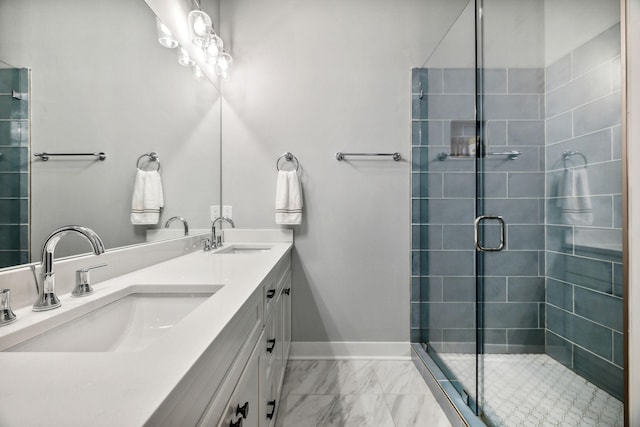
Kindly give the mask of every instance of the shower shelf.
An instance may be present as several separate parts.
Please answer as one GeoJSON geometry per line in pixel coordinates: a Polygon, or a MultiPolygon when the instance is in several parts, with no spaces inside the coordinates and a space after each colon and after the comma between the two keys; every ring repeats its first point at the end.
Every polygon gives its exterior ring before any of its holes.
{"type": "MultiPolygon", "coordinates": [[[[474,159],[478,158],[474,155],[452,155],[446,152],[442,152],[437,154],[437,159],[444,162],[447,158],[452,159],[458,160],[467,159],[474,159]]],[[[509,160],[514,160],[518,158],[522,153],[518,151],[513,150],[508,152],[493,152],[487,153],[485,157],[494,156],[507,156],[509,160]]]]}

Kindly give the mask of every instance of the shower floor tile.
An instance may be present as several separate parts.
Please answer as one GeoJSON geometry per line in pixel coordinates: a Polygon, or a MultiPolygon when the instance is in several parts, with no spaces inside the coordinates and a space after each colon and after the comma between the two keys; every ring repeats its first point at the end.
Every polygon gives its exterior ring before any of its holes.
{"type": "Polygon", "coordinates": [[[288,362],[282,392],[281,401],[276,423],[277,427],[323,427],[327,426],[374,427],[451,427],[449,421],[411,361],[351,360],[300,360],[288,362]]]}
{"type": "MultiPolygon", "coordinates": [[[[507,426],[593,426],[612,427],[623,426],[623,403],[565,367],[545,354],[492,354],[483,356],[480,369],[483,376],[480,382],[484,388],[480,393],[485,396],[482,405],[486,416],[497,427],[507,426]]],[[[439,355],[469,390],[475,390],[475,355],[467,354],[439,353],[439,355]]]]}

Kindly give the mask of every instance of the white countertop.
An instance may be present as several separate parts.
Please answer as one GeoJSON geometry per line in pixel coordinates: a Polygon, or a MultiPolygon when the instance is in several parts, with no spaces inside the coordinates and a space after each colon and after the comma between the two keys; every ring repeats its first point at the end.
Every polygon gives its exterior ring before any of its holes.
{"type": "Polygon", "coordinates": [[[35,316],[43,319],[75,304],[83,304],[105,292],[134,284],[139,285],[224,285],[223,287],[147,348],[138,352],[124,353],[0,352],[0,426],[7,426],[140,426],[144,424],[255,291],[271,270],[293,248],[291,243],[274,242],[271,250],[263,253],[236,255],[197,251],[96,284],[94,295],[82,298],[71,298],[69,294],[60,296],[63,307],[49,312],[32,313],[29,307],[14,311],[19,318],[16,322],[0,329],[0,339],[14,328],[20,327],[20,320],[31,321],[35,316]]]}

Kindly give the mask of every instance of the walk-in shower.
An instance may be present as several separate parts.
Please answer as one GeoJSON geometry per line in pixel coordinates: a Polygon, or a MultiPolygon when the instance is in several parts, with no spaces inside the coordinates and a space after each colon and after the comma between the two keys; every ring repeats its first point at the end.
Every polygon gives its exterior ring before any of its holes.
{"type": "Polygon", "coordinates": [[[0,268],[29,262],[29,175],[29,70],[22,68],[16,68],[9,65],[0,60],[0,268]]]}
{"type": "Polygon", "coordinates": [[[624,425],[624,362],[622,254],[622,208],[621,53],[620,2],[613,0],[591,1],[479,0],[469,2],[424,65],[412,71],[412,342],[428,366],[436,366],[445,376],[433,375],[454,398],[490,426],[541,425],[624,425]]]}

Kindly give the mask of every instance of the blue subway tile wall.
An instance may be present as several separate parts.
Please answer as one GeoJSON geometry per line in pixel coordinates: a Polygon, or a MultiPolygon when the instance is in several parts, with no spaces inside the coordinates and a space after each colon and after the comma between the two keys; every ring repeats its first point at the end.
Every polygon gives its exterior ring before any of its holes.
{"type": "Polygon", "coordinates": [[[568,54],[546,68],[545,90],[546,110],[546,189],[546,353],[619,399],[623,398],[622,300],[623,294],[621,254],[621,158],[619,70],[620,56],[620,26],[616,25],[568,54]],[[560,212],[565,199],[563,187],[573,171],[583,167],[588,185],[581,199],[592,212],[592,218],[577,220],[560,212]],[[584,154],[585,158],[579,155],[563,160],[564,151],[575,151],[584,154]]]}
{"type": "Polygon", "coordinates": [[[7,68],[0,70],[0,154],[0,212],[0,268],[17,264],[28,262],[29,258],[28,224],[29,220],[29,179],[28,170],[29,166],[28,147],[29,143],[28,104],[28,70],[22,69],[7,68]]]}
{"type": "MultiPolygon", "coordinates": [[[[451,352],[472,352],[476,351],[475,314],[476,288],[473,228],[476,188],[475,163],[465,150],[469,140],[475,142],[475,71],[471,69],[413,69],[412,74],[412,276],[412,339],[428,342],[435,350],[451,352]],[[462,156],[438,160],[438,153],[453,153],[461,140],[463,144],[462,156]]],[[[503,69],[484,69],[486,128],[487,151],[522,151],[522,158],[516,161],[503,157],[487,158],[483,184],[486,201],[485,211],[503,214],[507,223],[507,250],[498,255],[487,254],[485,261],[486,276],[482,287],[485,317],[484,349],[488,352],[544,352],[544,276],[540,270],[544,263],[544,225],[545,125],[541,107],[544,103],[544,69],[503,69]]],[[[496,244],[498,232],[494,226],[487,225],[485,244],[496,244]]]]}

